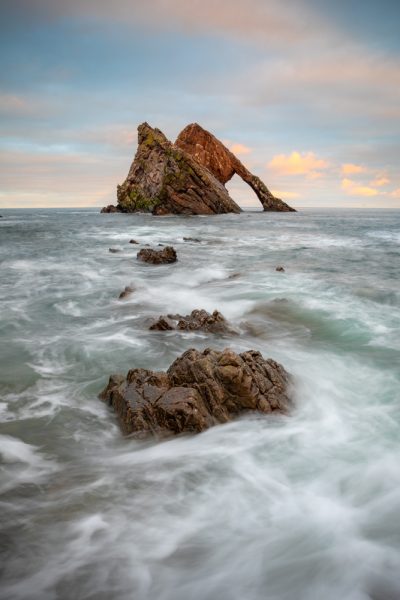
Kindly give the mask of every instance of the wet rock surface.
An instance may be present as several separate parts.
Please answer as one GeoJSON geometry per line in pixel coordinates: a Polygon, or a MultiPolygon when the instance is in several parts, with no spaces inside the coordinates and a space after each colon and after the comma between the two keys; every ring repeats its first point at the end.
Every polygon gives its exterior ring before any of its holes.
{"type": "Polygon", "coordinates": [[[194,331],[200,330],[213,333],[235,333],[227,321],[220,312],[216,310],[211,314],[202,309],[197,309],[192,311],[190,315],[183,316],[178,314],[172,315],[160,316],[157,321],[150,326],[150,330],[164,331],[167,330],[194,331]]]}
{"type": "Polygon", "coordinates": [[[164,264],[173,263],[177,261],[177,255],[175,249],[171,246],[166,246],[161,250],[147,249],[141,249],[137,254],[137,259],[141,261],[153,264],[164,264]]]}
{"type": "Polygon", "coordinates": [[[184,432],[200,432],[218,423],[224,423],[247,411],[257,411],[261,413],[270,413],[274,411],[287,412],[290,406],[289,389],[290,377],[283,367],[271,359],[264,359],[260,353],[252,350],[238,354],[228,348],[222,351],[207,349],[202,352],[194,349],[188,350],[175,360],[166,372],[156,372],[145,369],[137,368],[130,370],[125,378],[123,375],[112,375],[107,386],[99,396],[114,409],[119,419],[123,431],[128,434],[136,432],[143,434],[176,434],[184,432]]]}
{"type": "Polygon", "coordinates": [[[284,267],[280,265],[281,266],[277,266],[275,270],[278,272],[285,272],[285,268],[284,267]]]}

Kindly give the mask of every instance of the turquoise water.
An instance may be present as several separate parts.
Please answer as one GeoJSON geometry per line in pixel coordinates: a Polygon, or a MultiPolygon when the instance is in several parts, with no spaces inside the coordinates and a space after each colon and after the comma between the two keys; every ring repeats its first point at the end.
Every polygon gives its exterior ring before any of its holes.
{"type": "Polygon", "coordinates": [[[400,598],[400,393],[400,211],[346,210],[306,210],[293,214],[244,213],[240,215],[153,218],[147,215],[101,215],[93,210],[2,210],[0,222],[1,318],[0,327],[1,597],[6,599],[177,600],[394,600],[400,598]],[[111,412],[96,398],[111,373],[138,366],[162,370],[187,348],[214,348],[255,349],[283,363],[294,376],[294,411],[289,417],[248,416],[199,435],[161,441],[124,439],[111,412]],[[186,314],[195,308],[219,309],[242,333],[234,338],[191,333],[148,331],[152,318],[169,312],[186,314]],[[180,260],[174,265],[152,266],[135,261],[139,246],[127,243],[132,237],[143,244],[173,244],[180,260]],[[118,302],[118,294],[127,284],[136,288],[130,299],[118,302]],[[183,242],[183,236],[201,238],[201,243],[183,242]],[[275,272],[277,264],[285,266],[285,273],[275,272]]]}

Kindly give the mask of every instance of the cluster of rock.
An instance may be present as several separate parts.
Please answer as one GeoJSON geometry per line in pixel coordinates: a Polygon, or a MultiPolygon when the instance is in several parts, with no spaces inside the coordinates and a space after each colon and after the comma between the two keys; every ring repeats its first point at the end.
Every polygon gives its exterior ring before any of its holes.
{"type": "Polygon", "coordinates": [[[200,432],[215,424],[224,423],[246,411],[254,410],[264,414],[274,411],[286,412],[290,405],[288,390],[290,379],[288,374],[283,367],[271,359],[264,359],[259,352],[251,351],[238,354],[229,349],[218,351],[207,349],[201,352],[191,348],[176,359],[166,372],[156,372],[144,369],[134,369],[129,371],[126,377],[122,375],[112,375],[108,384],[101,394],[101,398],[112,406],[118,416],[123,431],[128,434],[136,432],[158,434],[190,432],[200,432]]]}
{"type": "Polygon", "coordinates": [[[265,211],[295,211],[290,206],[274,196],[260,179],[249,171],[229,149],[210,133],[197,124],[188,125],[179,135],[175,143],[171,143],[159,129],[150,127],[146,122],[138,126],[138,148],[126,180],[117,187],[117,206],[110,205],[103,208],[101,212],[150,212],[155,215],[176,214],[203,214],[240,213],[241,209],[230,196],[225,185],[235,174],[239,175],[255,192],[265,211]]]}
{"type": "MultiPolygon", "coordinates": [[[[183,354],[171,365],[167,372],[156,372],[139,368],[130,370],[127,375],[112,375],[107,386],[99,396],[115,410],[124,433],[152,434],[161,435],[188,432],[200,432],[215,424],[224,423],[246,411],[257,411],[265,414],[274,411],[287,412],[290,403],[288,391],[290,380],[289,375],[282,366],[271,359],[264,359],[260,353],[252,350],[238,354],[229,349],[222,351],[208,349],[202,352],[192,349],[183,354]]],[[[189,315],[171,314],[160,316],[149,328],[154,331],[202,331],[212,334],[230,334],[237,333],[217,309],[211,314],[204,310],[193,310],[189,315]]],[[[138,259],[153,264],[174,263],[177,259],[176,250],[171,246],[165,246],[161,251],[143,247],[137,254],[138,259]]],[[[121,301],[135,292],[133,287],[127,286],[118,296],[121,301]]],[[[200,241],[195,238],[187,238],[188,241],[200,241]]],[[[113,253],[119,249],[108,248],[113,253]]],[[[280,265],[276,270],[285,271],[280,265]]],[[[132,239],[129,243],[139,243],[132,239]]]]}
{"type": "Polygon", "coordinates": [[[161,316],[150,326],[150,330],[163,331],[169,330],[190,331],[196,331],[200,330],[212,333],[233,333],[233,330],[222,314],[216,310],[211,314],[203,309],[197,309],[192,311],[190,315],[183,316],[178,314],[172,315],[161,316]]]}

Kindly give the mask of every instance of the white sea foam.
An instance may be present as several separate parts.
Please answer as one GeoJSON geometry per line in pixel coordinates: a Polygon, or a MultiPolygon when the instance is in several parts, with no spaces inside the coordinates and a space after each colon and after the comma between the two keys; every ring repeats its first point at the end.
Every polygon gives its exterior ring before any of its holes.
{"type": "Polygon", "coordinates": [[[2,455],[1,488],[3,595],[8,600],[110,600],[211,600],[317,600],[393,600],[399,598],[400,539],[399,400],[399,314],[395,287],[399,271],[393,227],[399,216],[376,213],[376,231],[371,231],[371,213],[351,215],[307,211],[300,215],[245,214],[196,219],[176,218],[155,219],[147,215],[109,217],[76,211],[49,212],[45,223],[35,218],[15,219],[0,241],[4,275],[0,282],[3,307],[0,328],[0,450],[2,455]],[[187,347],[229,347],[239,351],[254,348],[283,363],[293,376],[293,409],[289,416],[248,415],[200,434],[159,441],[123,438],[111,410],[97,398],[110,373],[137,367],[164,369],[187,347]],[[186,314],[195,308],[219,309],[242,333],[230,338],[196,333],[154,332],[147,329],[153,317],[170,312],[186,314]],[[152,245],[171,243],[178,249],[178,263],[153,267],[136,261],[137,246],[128,246],[131,237],[152,245]],[[128,300],[118,301],[118,294],[128,284],[135,290],[128,300]],[[114,255],[107,250],[114,244],[124,251],[114,255]],[[201,244],[184,242],[183,237],[200,238],[201,244]],[[274,271],[277,264],[285,265],[285,273],[274,271]]]}

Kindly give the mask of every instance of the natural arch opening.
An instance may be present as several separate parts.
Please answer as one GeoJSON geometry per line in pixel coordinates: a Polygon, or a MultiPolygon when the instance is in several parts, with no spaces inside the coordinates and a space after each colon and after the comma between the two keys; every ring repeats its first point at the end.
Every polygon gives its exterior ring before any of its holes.
{"type": "Polygon", "coordinates": [[[258,198],[252,189],[241,177],[235,174],[225,185],[231,198],[244,210],[250,210],[263,211],[263,208],[258,198]]]}

